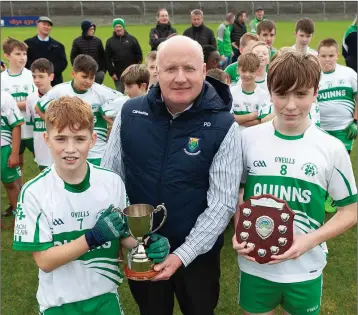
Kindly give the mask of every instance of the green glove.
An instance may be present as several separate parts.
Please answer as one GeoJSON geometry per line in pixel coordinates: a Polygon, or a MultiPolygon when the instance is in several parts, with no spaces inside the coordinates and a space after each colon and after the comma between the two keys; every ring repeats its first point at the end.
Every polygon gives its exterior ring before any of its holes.
{"type": "Polygon", "coordinates": [[[90,249],[100,246],[109,241],[113,240],[117,240],[123,236],[127,231],[127,227],[126,222],[121,214],[118,211],[112,212],[114,206],[112,205],[104,211],[100,216],[97,221],[94,227],[89,231],[85,233],[85,237],[88,245],[90,249]]]}
{"type": "Polygon", "coordinates": [[[152,234],[147,242],[146,249],[146,253],[148,257],[148,258],[152,259],[154,263],[160,263],[164,261],[169,254],[170,246],[168,239],[164,237],[157,234],[152,234]]]}
{"type": "Polygon", "coordinates": [[[345,129],[346,133],[347,131],[348,139],[350,139],[351,140],[356,138],[357,136],[357,122],[355,121],[351,122],[345,129]]]}

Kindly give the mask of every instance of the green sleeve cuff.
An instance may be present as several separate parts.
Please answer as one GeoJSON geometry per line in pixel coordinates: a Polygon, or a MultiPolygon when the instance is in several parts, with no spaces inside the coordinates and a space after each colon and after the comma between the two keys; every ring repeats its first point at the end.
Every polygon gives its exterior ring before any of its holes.
{"type": "Polygon", "coordinates": [[[14,122],[14,123],[10,125],[11,130],[12,129],[23,124],[24,123],[24,119],[21,119],[14,122]]]}
{"type": "Polygon", "coordinates": [[[105,115],[105,111],[103,111],[102,107],[99,107],[99,111],[101,115],[105,115]]]}
{"type": "Polygon", "coordinates": [[[14,242],[13,244],[13,248],[14,250],[23,251],[29,251],[33,252],[38,251],[43,251],[48,249],[54,246],[54,244],[53,242],[41,243],[35,244],[37,243],[30,243],[14,242]]]}
{"type": "Polygon", "coordinates": [[[335,201],[335,205],[338,207],[343,207],[357,202],[357,194],[355,194],[350,196],[349,196],[341,200],[335,201]]]}

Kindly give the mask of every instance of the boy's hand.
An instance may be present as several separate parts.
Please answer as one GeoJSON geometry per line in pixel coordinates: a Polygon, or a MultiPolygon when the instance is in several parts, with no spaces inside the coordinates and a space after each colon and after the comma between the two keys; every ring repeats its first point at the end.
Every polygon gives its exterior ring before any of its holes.
{"type": "Polygon", "coordinates": [[[354,121],[350,123],[345,129],[346,133],[347,131],[348,137],[351,140],[356,138],[357,136],[357,122],[354,121]]]}
{"type": "Polygon", "coordinates": [[[152,234],[148,240],[146,246],[146,253],[148,257],[148,258],[152,259],[154,263],[160,263],[164,261],[169,254],[170,246],[168,239],[164,237],[157,234],[152,234]]]}
{"type": "Polygon", "coordinates": [[[10,168],[14,168],[19,165],[19,155],[17,154],[13,154],[13,153],[9,156],[8,163],[8,167],[10,168]]]}
{"type": "Polygon", "coordinates": [[[255,262],[256,260],[252,257],[248,255],[250,252],[254,250],[254,248],[245,248],[247,242],[238,243],[236,238],[236,234],[234,234],[232,239],[233,249],[235,249],[239,255],[250,261],[255,262]]]}
{"type": "Polygon", "coordinates": [[[101,214],[93,228],[85,234],[87,242],[90,248],[97,247],[102,245],[107,242],[112,240],[116,240],[124,236],[126,237],[127,229],[126,221],[120,213],[116,211],[112,212],[114,206],[112,205],[101,214]]]}

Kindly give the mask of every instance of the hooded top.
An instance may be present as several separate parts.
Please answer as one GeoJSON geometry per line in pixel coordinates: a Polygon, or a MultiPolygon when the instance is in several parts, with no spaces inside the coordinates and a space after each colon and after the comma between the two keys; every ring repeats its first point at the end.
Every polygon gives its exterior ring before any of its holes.
{"type": "MultiPolygon", "coordinates": [[[[162,98],[159,84],[150,89],[147,95],[128,100],[123,106],[121,114],[121,131],[122,157],[125,168],[125,184],[130,203],[146,203],[154,206],[164,203],[169,215],[158,233],[168,238],[173,251],[185,241],[200,214],[204,212],[207,207],[207,192],[209,188],[209,171],[215,155],[227,133],[234,122],[234,118],[230,113],[232,98],[229,88],[226,84],[214,79],[210,79],[212,84],[204,82],[201,92],[194,102],[191,108],[183,112],[175,119],[170,115],[162,98]]],[[[154,216],[154,228],[159,225],[163,215],[159,213],[154,216]]],[[[223,238],[219,237],[216,248],[222,244],[223,238]]]]}
{"type": "Polygon", "coordinates": [[[93,26],[94,26],[94,27],[96,31],[96,25],[90,21],[89,20],[85,20],[81,23],[82,35],[83,36],[87,36],[87,33],[90,27],[93,26]]]}

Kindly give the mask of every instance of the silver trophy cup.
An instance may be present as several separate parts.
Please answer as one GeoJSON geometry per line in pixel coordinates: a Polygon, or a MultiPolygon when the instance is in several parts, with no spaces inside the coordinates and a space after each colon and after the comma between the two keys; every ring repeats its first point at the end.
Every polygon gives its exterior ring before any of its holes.
{"type": "Polygon", "coordinates": [[[167,211],[163,204],[159,205],[155,208],[153,206],[146,204],[134,204],[127,207],[121,212],[127,218],[129,233],[138,242],[137,246],[130,250],[127,257],[128,265],[126,265],[124,270],[127,278],[134,280],[147,280],[155,276],[158,273],[152,269],[153,261],[148,258],[145,251],[145,245],[144,240],[162,227],[167,217],[167,211]],[[157,228],[153,230],[153,215],[162,210],[164,211],[164,216],[162,221],[157,228]]]}

